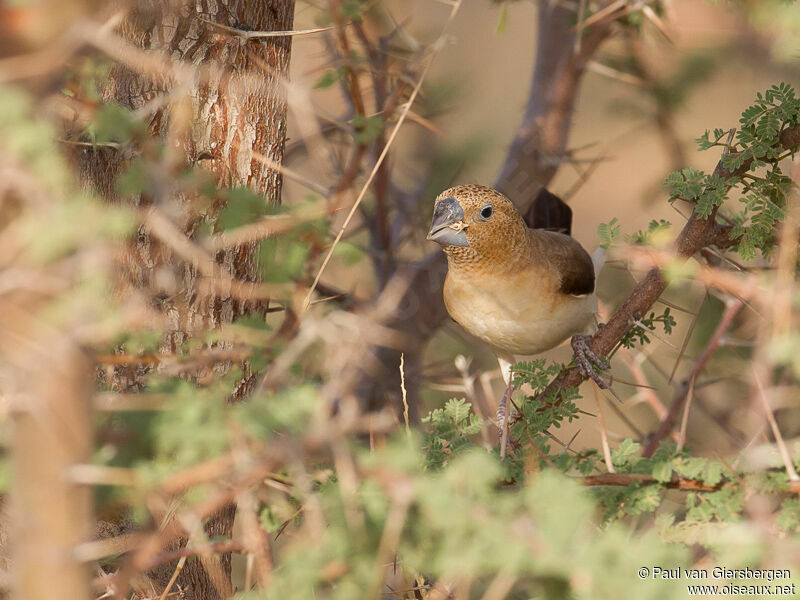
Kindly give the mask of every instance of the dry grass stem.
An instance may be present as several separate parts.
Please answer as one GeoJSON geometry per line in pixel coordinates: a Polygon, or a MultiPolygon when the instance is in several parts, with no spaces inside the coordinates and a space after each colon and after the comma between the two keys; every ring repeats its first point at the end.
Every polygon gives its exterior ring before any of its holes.
{"type": "Polygon", "coordinates": [[[601,442],[604,459],[608,472],[615,473],[616,471],[612,461],[606,426],[601,404],[596,385],[592,386],[596,406],[598,413],[598,420],[601,436],[601,442]]]}

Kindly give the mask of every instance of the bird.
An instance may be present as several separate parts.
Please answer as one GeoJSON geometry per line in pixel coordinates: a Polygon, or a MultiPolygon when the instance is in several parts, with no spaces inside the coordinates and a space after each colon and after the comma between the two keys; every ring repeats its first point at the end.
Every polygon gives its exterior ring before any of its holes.
{"type": "Polygon", "coordinates": [[[482,185],[471,184],[452,187],[439,194],[435,201],[432,221],[427,239],[440,245],[446,255],[448,267],[443,290],[443,299],[449,315],[468,332],[488,344],[496,354],[508,392],[512,366],[516,356],[536,355],[555,347],[570,338],[577,368],[584,377],[590,377],[601,387],[608,388],[594,368],[608,369],[609,365],[589,348],[588,343],[597,328],[595,318],[597,303],[595,288],[596,266],[587,251],[570,234],[571,210],[556,197],[550,195],[567,213],[564,232],[530,227],[512,202],[499,191],[482,185]]]}

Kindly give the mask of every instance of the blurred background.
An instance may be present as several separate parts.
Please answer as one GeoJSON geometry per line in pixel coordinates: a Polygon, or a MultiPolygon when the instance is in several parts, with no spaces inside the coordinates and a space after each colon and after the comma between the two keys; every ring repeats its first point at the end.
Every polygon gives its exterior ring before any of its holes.
{"type": "MultiPolygon", "coordinates": [[[[708,129],[734,127],[755,93],[777,81],[798,82],[800,14],[793,2],[711,2],[678,0],[665,3],[658,22],[643,16],[605,42],[588,63],[569,126],[568,149],[576,161],[564,161],[547,187],[567,201],[573,210],[573,235],[590,253],[598,247],[597,226],[616,218],[624,233],[644,230],[653,219],[681,223],[686,209],[666,202],[665,174],[687,166],[711,171],[720,157],[713,151],[698,152],[694,141],[708,129]]],[[[419,259],[438,248],[423,239],[436,195],[448,186],[464,183],[492,184],[497,178],[512,139],[519,130],[530,90],[537,44],[537,2],[475,2],[461,7],[452,22],[422,91],[425,123],[411,122],[400,134],[391,155],[392,184],[415,196],[417,237],[401,246],[404,258],[419,259]],[[430,176],[431,165],[442,170],[439,178],[430,176]],[[421,145],[435,148],[434,152],[420,150],[421,145]]],[[[681,379],[691,368],[691,356],[704,347],[724,306],[712,293],[706,302],[703,286],[684,285],[668,292],[667,298],[690,311],[704,310],[685,357],[680,351],[694,315],[678,313],[675,331],[658,342],[657,356],[644,361],[644,372],[661,401],[669,405],[673,389],[668,380],[681,379]]],[[[423,415],[452,395],[452,390],[436,391],[436,383],[447,386],[459,377],[451,359],[459,353],[474,359],[473,370],[492,370],[493,391],[487,409],[502,395],[502,386],[493,353],[449,320],[427,348],[429,388],[423,389],[423,415]]],[[[318,85],[332,67],[325,40],[309,36],[295,40],[290,76],[297,85],[315,90],[312,97],[325,113],[348,111],[340,90],[318,85]]],[[[731,440],[717,440],[714,422],[745,419],[727,401],[750,351],[732,349],[717,377],[730,380],[703,393],[711,413],[701,413],[692,424],[699,436],[694,443],[714,448],[731,440]]],[[[425,44],[438,36],[437,26],[451,9],[445,2],[389,2],[385,3],[401,28],[425,44]]],[[[333,264],[324,279],[364,299],[372,297],[380,286],[375,271],[364,264],[333,264]]],[[[643,272],[629,274],[607,267],[597,284],[606,314],[622,302],[643,272]]],[[[641,391],[624,387],[617,393],[626,399],[625,414],[644,431],[658,422],[641,391]]],[[[598,447],[600,431],[577,424],[567,427],[566,439],[582,429],[577,447],[598,447]]],[[[288,153],[287,164],[313,179],[319,174],[303,155],[288,153]]],[[[308,6],[297,9],[298,27],[313,27],[319,18],[318,7],[308,6]]],[[[308,192],[301,184],[285,181],[284,203],[298,202],[308,192]]],[[[370,251],[370,236],[353,225],[349,239],[366,253],[370,251]]],[[[304,134],[290,109],[288,124],[289,147],[304,134]]],[[[611,428],[619,439],[631,434],[630,428],[612,414],[611,428]]],[[[566,344],[548,354],[548,358],[568,363],[572,352],[566,344]]],[[[511,198],[524,206],[527,198],[511,198]]]]}
{"type": "Polygon", "coordinates": [[[635,578],[642,565],[793,567],[800,563],[799,363],[796,185],[800,106],[794,94],[772,85],[800,85],[800,6],[785,0],[383,0],[21,1],[0,4],[0,414],[3,445],[0,594],[25,600],[49,597],[55,588],[67,598],[488,598],[684,598],[685,587],[635,578]],[[464,182],[498,187],[524,212],[544,187],[565,200],[574,212],[572,234],[590,253],[604,243],[609,257],[597,283],[600,321],[609,321],[655,265],[665,267],[670,285],[655,304],[626,324],[641,335],[613,341],[610,391],[586,383],[549,405],[538,394],[572,357],[567,343],[545,354],[515,391],[511,444],[501,449],[497,407],[505,388],[493,353],[448,318],[441,297],[446,263],[439,247],[425,240],[437,194],[464,182]],[[743,227],[757,239],[750,255],[729,235],[706,239],[684,267],[672,246],[687,222],[696,224],[700,190],[725,152],[751,149],[743,130],[769,150],[711,214],[715,227],[743,227]],[[718,128],[718,145],[698,152],[697,138],[718,128]],[[664,180],[672,176],[699,189],[687,198],[664,180]],[[748,123],[741,113],[755,104],[758,120],[748,123]]]}

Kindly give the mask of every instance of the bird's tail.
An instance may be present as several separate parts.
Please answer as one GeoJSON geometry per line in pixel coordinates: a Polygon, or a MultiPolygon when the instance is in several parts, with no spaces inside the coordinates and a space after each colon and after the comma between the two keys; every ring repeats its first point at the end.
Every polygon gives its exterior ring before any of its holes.
{"type": "Polygon", "coordinates": [[[601,270],[605,263],[606,255],[606,250],[602,247],[598,247],[595,251],[591,256],[592,262],[593,262],[595,278],[599,276],[601,270]]]}
{"type": "Polygon", "coordinates": [[[594,301],[593,312],[595,316],[594,321],[598,322],[597,313],[598,315],[597,294],[597,280],[601,270],[605,263],[606,257],[606,251],[604,247],[599,247],[592,253],[591,257],[594,269],[595,277],[595,292],[593,295],[594,301]]]}

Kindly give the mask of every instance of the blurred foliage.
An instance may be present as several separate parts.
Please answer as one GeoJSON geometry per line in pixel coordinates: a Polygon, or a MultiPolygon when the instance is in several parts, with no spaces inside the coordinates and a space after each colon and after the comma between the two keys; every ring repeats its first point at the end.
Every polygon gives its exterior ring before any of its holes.
{"type": "Polygon", "coordinates": [[[796,61],[800,51],[800,14],[798,14],[796,0],[735,0],[731,4],[737,7],[746,15],[749,22],[763,35],[770,52],[775,59],[789,63],[796,61]]]}
{"type": "Polygon", "coordinates": [[[665,334],[670,334],[677,323],[670,313],[670,308],[666,307],[661,315],[656,315],[654,311],[647,316],[640,319],[633,325],[620,342],[620,345],[627,348],[632,348],[636,345],[644,345],[650,343],[650,339],[646,333],[656,331],[656,324],[660,323],[665,334]]]}
{"type": "Polygon", "coordinates": [[[731,240],[738,240],[737,251],[744,260],[751,260],[759,250],[767,256],[774,245],[776,224],[783,219],[791,180],[781,169],[781,160],[792,155],[793,151],[782,148],[779,143],[781,132],[800,123],[800,103],[792,87],[783,82],[758,95],[754,104],[744,111],[740,120],[740,127],[736,132],[737,145],[722,139],[731,137],[731,133],[718,128],[711,133],[707,131],[697,141],[700,150],[721,146],[726,149],[721,165],[734,177],[726,177],[716,172],[707,174],[702,170],[687,168],[671,173],[664,182],[671,188],[670,201],[681,200],[694,204],[699,215],[707,218],[730,197],[731,191],[738,192],[740,202],[745,205],[744,209],[732,217],[736,223],[730,233],[731,240]]]}
{"type": "MultiPolygon", "coordinates": [[[[157,190],[177,188],[192,199],[186,238],[204,250],[220,235],[282,216],[297,220],[256,245],[261,281],[288,284],[268,305],[277,312],[245,316],[215,331],[199,331],[176,345],[158,368],[142,370],[141,387],[118,395],[110,377],[100,377],[99,389],[119,400],[157,400],[158,406],[97,413],[96,466],[126,469],[136,481],[98,496],[100,515],[121,505],[147,533],[162,534],[160,519],[171,510],[193,526],[219,496],[251,506],[271,563],[262,588],[239,592],[239,598],[423,598],[432,596],[470,598],[685,598],[686,591],[679,581],[654,581],[636,575],[643,566],[691,567],[700,556],[706,565],[794,567],[800,542],[800,505],[782,463],[752,466],[738,456],[699,456],[691,448],[664,441],[651,457],[643,457],[641,444],[630,438],[616,439],[612,449],[575,449],[561,436],[567,424],[583,417],[578,388],[545,395],[546,386],[564,366],[539,360],[515,364],[508,419],[510,443],[505,457],[482,436],[492,425],[466,398],[452,398],[428,414],[418,429],[359,420],[336,385],[347,377],[336,358],[368,359],[366,352],[347,353],[345,332],[354,337],[354,315],[333,304],[308,317],[292,339],[283,330],[297,304],[295,284],[308,284],[331,224],[316,196],[291,207],[274,207],[249,189],[214,186],[195,164],[166,165],[164,145],[152,139],[145,123],[127,108],[109,102],[98,107],[79,140],[93,146],[138,147],[116,184],[123,196],[149,196],[157,208],[165,208],[157,190]],[[251,372],[256,373],[247,403],[230,403],[231,391],[251,372]],[[595,484],[589,478],[608,474],[611,467],[625,484],[595,484]],[[305,354],[325,355],[313,369],[304,368],[305,354]],[[240,353],[220,360],[212,353],[221,350],[240,353]]],[[[5,156],[59,202],[40,202],[13,233],[21,239],[19,254],[29,267],[45,268],[61,260],[78,267],[77,283],[47,313],[55,323],[84,311],[107,328],[86,340],[86,352],[143,360],[162,349],[164,334],[150,319],[127,317],[121,302],[108,302],[115,276],[88,260],[69,261],[93,243],[137,239],[138,216],[131,210],[99,200],[78,187],[51,128],[33,114],[32,100],[6,87],[0,88],[0,137],[5,156]]],[[[785,216],[789,182],[780,165],[789,152],[775,148],[782,132],[800,123],[800,104],[789,84],[780,84],[767,91],[743,112],[735,147],[726,143],[726,130],[709,131],[698,142],[701,149],[724,147],[726,168],[747,170],[728,180],[696,169],[682,169],[666,177],[672,200],[687,201],[706,217],[730,198],[745,205],[732,219],[740,257],[751,260],[759,250],[769,258],[777,228],[785,216]]],[[[431,144],[420,150],[433,169],[417,196],[429,198],[451,184],[466,164],[479,159],[483,141],[478,136],[451,145],[431,144]]],[[[624,237],[616,218],[597,228],[602,247],[613,251],[624,240],[635,246],[663,247],[675,230],[664,220],[652,220],[646,229],[624,237]]],[[[668,335],[677,324],[670,308],[642,316],[619,345],[648,346],[659,329],[668,335]]],[[[664,90],[662,100],[673,107],[682,102],[690,86],[707,73],[708,63],[688,61],[664,90]]],[[[356,117],[351,121],[356,144],[373,144],[387,126],[388,116],[356,117]]],[[[775,355],[796,366],[800,340],[794,332],[771,347],[775,355]]],[[[446,107],[457,87],[429,87],[425,102],[431,113],[446,107]]],[[[348,267],[367,256],[355,243],[344,242],[334,256],[348,267]]],[[[368,2],[347,1],[340,6],[343,18],[360,22],[368,2]]],[[[317,87],[333,86],[344,77],[344,69],[326,70],[317,87]]],[[[87,64],[83,79],[102,79],[104,64],[87,64]]],[[[108,568],[127,565],[125,556],[109,560],[108,568]]],[[[7,460],[0,464],[0,482],[6,482],[7,460]]],[[[114,254],[104,246],[96,253],[103,257],[114,254]]],[[[781,3],[771,3],[773,14],[781,14],[781,3]]],[[[639,26],[635,12],[625,24],[639,26]]]]}
{"type": "MultiPolygon", "coordinates": [[[[800,529],[800,503],[787,492],[789,481],[784,469],[733,468],[727,460],[693,455],[690,448],[665,442],[647,459],[640,444],[626,437],[605,457],[599,449],[573,450],[560,435],[564,425],[581,417],[577,388],[543,397],[547,384],[564,366],[540,360],[515,364],[507,457],[487,446],[480,434],[491,424],[474,413],[471,402],[454,397],[422,419],[421,431],[390,431],[372,446],[327,416],[329,404],[315,374],[304,372],[293,358],[290,377],[277,387],[258,387],[245,404],[229,405],[230,391],[243,376],[237,363],[203,380],[154,372],[147,378],[147,392],[165,397],[161,410],[105,417],[98,426],[104,443],[95,460],[107,465],[133,467],[141,485],[99,496],[99,501],[125,505],[139,524],[148,523],[148,503],[177,475],[231,457],[235,466],[221,480],[227,486],[263,460],[271,465],[268,476],[248,485],[258,490],[258,524],[269,537],[272,566],[268,587],[239,594],[243,598],[371,598],[392,589],[395,597],[426,597],[440,588],[478,599],[495,586],[506,585],[511,597],[566,598],[684,598],[681,582],[643,580],[636,574],[642,566],[690,567],[699,547],[708,562],[728,566],[787,565],[776,546],[765,544],[746,516],[748,496],[757,495],[772,506],[775,524],[786,536],[781,547],[796,548],[800,529]],[[608,461],[629,484],[581,486],[586,478],[606,474],[608,461]],[[672,488],[686,480],[696,488],[677,492],[672,488]]],[[[721,129],[701,137],[700,148],[726,147],[726,166],[767,173],[747,178],[746,173],[724,182],[719,176],[688,168],[667,177],[672,197],[694,203],[705,215],[727,198],[731,187],[742,189],[747,215],[736,217],[739,235],[755,230],[738,248],[747,259],[753,246],[766,250],[784,208],[788,182],[778,163],[786,153],[773,150],[781,132],[799,121],[792,89],[783,84],[768,91],[743,113],[737,149],[728,149],[721,129]]],[[[276,216],[318,215],[316,198],[291,208],[268,207],[260,196],[245,189],[219,189],[206,183],[195,185],[205,199],[195,232],[199,242],[276,216]]],[[[315,216],[257,244],[264,279],[277,282],[302,281],[329,226],[327,218],[315,216]]],[[[247,317],[182,347],[182,361],[187,363],[220,342],[243,350],[260,370],[280,360],[286,344],[273,337],[276,327],[264,319],[247,317]]],[[[652,220],[646,229],[624,237],[616,218],[597,228],[602,247],[614,252],[624,240],[631,245],[663,247],[674,232],[666,220],[652,220]]],[[[126,143],[143,131],[124,111],[111,107],[99,113],[86,134],[96,141],[126,143]]],[[[436,149],[430,190],[442,190],[476,154],[479,141],[436,149]]],[[[660,314],[652,312],[635,322],[620,346],[647,346],[658,328],[668,335],[677,323],[668,307],[660,314]]],[[[123,179],[129,194],[147,192],[153,184],[154,151],[130,168],[123,179]]],[[[180,498],[187,511],[213,499],[221,483],[207,482],[185,489],[180,498]]],[[[121,332],[116,341],[128,352],[152,351],[158,340],[145,331],[121,332]]],[[[383,127],[381,119],[355,122],[358,143],[370,143],[383,127]]],[[[348,265],[366,254],[350,242],[339,246],[337,257],[348,265]]],[[[331,353],[338,352],[334,338],[317,341],[331,353]]]]}

